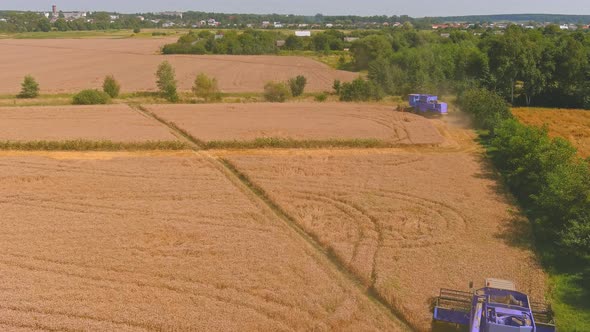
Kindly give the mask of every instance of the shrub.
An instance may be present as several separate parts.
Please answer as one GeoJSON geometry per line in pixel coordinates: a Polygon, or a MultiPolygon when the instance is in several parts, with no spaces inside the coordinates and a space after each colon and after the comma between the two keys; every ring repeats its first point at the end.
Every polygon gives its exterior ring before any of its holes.
{"type": "Polygon", "coordinates": [[[467,112],[473,114],[477,126],[487,130],[492,130],[503,120],[512,118],[512,115],[508,106],[504,99],[495,93],[484,89],[472,89],[464,92],[460,97],[458,101],[461,107],[467,112]]]}
{"type": "Polygon", "coordinates": [[[173,68],[168,61],[164,61],[164,62],[160,64],[156,73],[157,81],[157,85],[161,94],[168,100],[172,102],[175,102],[179,100],[179,97],[177,91],[177,82],[175,78],[175,73],[173,68]]]}
{"type": "Polygon", "coordinates": [[[340,95],[341,89],[341,81],[337,79],[338,80],[334,80],[333,87],[334,92],[336,95],[340,95]]]}
{"type": "Polygon", "coordinates": [[[290,91],[286,84],[281,82],[268,82],[264,88],[264,96],[265,100],[272,102],[283,102],[287,100],[290,96],[290,91]]]}
{"type": "Polygon", "coordinates": [[[107,104],[110,100],[110,96],[105,92],[93,89],[88,90],[84,90],[80,92],[73,97],[73,103],[77,105],[86,105],[107,104]]]}
{"type": "Polygon", "coordinates": [[[205,101],[216,101],[221,100],[221,95],[218,87],[218,83],[216,79],[208,77],[205,73],[199,73],[196,78],[192,89],[194,94],[198,97],[205,99],[205,101]]]}
{"type": "Polygon", "coordinates": [[[20,98],[36,98],[39,94],[39,85],[33,77],[29,75],[27,75],[24,79],[22,86],[21,92],[19,93],[17,97],[20,98]]]}
{"type": "Polygon", "coordinates": [[[316,102],[324,102],[326,101],[328,97],[327,93],[323,92],[325,93],[321,93],[315,96],[315,98],[314,98],[316,102]]]}
{"type": "Polygon", "coordinates": [[[372,82],[360,77],[349,83],[343,83],[340,88],[340,101],[359,101],[380,100],[384,97],[381,89],[372,82]]]}
{"type": "Polygon", "coordinates": [[[133,29],[133,33],[137,34],[141,32],[141,29],[137,27],[133,29]]]}
{"type": "Polygon", "coordinates": [[[119,96],[120,90],[120,85],[115,79],[112,75],[110,75],[105,77],[103,84],[103,91],[108,94],[111,98],[115,98],[119,96]]]}
{"type": "Polygon", "coordinates": [[[304,91],[305,87],[307,83],[307,80],[305,76],[300,75],[295,78],[293,78],[289,80],[289,84],[292,95],[292,96],[297,97],[302,95],[304,91]]]}

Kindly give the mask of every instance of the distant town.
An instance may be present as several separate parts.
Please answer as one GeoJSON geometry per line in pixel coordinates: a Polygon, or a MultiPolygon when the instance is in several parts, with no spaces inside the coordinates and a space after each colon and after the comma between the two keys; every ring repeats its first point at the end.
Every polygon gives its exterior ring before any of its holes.
{"type": "Polygon", "coordinates": [[[155,13],[125,14],[109,12],[75,11],[62,11],[57,5],[53,5],[48,11],[34,12],[0,11],[0,30],[12,32],[32,31],[53,29],[60,30],[82,30],[132,28],[185,28],[194,29],[205,28],[242,29],[246,28],[267,29],[315,30],[334,29],[373,29],[396,28],[409,25],[422,30],[472,30],[504,30],[510,25],[518,25],[528,29],[542,28],[551,25],[557,25],[562,30],[590,30],[590,16],[574,15],[526,14],[479,16],[413,18],[405,15],[397,16],[326,16],[319,14],[312,16],[269,14],[227,14],[217,13],[168,11],[155,13]]]}

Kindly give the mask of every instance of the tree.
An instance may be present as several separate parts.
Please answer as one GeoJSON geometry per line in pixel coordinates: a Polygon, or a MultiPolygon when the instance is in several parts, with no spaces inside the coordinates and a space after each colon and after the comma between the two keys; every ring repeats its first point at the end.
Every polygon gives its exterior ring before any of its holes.
{"type": "Polygon", "coordinates": [[[350,50],[353,56],[356,69],[361,70],[367,69],[370,62],[379,58],[388,58],[393,55],[393,51],[391,43],[385,36],[379,35],[371,35],[354,42],[353,43],[350,50]]]}
{"type": "Polygon", "coordinates": [[[264,88],[264,94],[265,100],[272,102],[285,102],[291,95],[290,91],[286,84],[282,82],[268,82],[264,88]]]}
{"type": "Polygon", "coordinates": [[[220,92],[218,87],[218,83],[216,79],[208,77],[205,73],[199,73],[196,78],[192,90],[194,94],[198,97],[205,99],[205,101],[211,101],[220,100],[221,98],[220,92]]]}
{"type": "Polygon", "coordinates": [[[299,50],[303,49],[303,45],[302,38],[298,37],[294,35],[289,35],[285,40],[285,44],[284,49],[289,50],[299,50]]]}
{"type": "Polygon", "coordinates": [[[495,93],[484,89],[472,89],[463,93],[459,100],[459,103],[464,111],[473,114],[476,123],[478,127],[489,130],[494,130],[499,123],[504,120],[512,117],[510,110],[504,99],[495,93]]]}
{"type": "Polygon", "coordinates": [[[289,84],[292,95],[295,97],[301,96],[303,94],[305,87],[307,83],[307,80],[305,76],[300,75],[295,78],[291,78],[289,81],[289,84]]]}
{"type": "Polygon", "coordinates": [[[111,98],[115,98],[119,96],[120,90],[120,84],[115,80],[114,76],[110,75],[109,75],[105,77],[103,84],[103,91],[108,94],[111,98]]]}
{"type": "Polygon", "coordinates": [[[382,90],[372,82],[359,77],[351,82],[343,83],[340,90],[340,101],[363,101],[378,100],[382,99],[382,90]]]}
{"type": "Polygon", "coordinates": [[[68,31],[69,29],[69,27],[66,20],[62,18],[60,18],[55,21],[54,25],[58,31],[68,31]]]}
{"type": "Polygon", "coordinates": [[[39,91],[40,91],[39,85],[36,81],[31,75],[26,75],[23,82],[21,85],[22,86],[21,91],[18,95],[17,97],[20,98],[35,98],[39,95],[39,91]]]}
{"type": "Polygon", "coordinates": [[[156,73],[157,80],[156,82],[159,89],[162,95],[171,102],[175,102],[179,100],[179,97],[177,91],[177,82],[175,78],[175,72],[173,66],[167,61],[165,61],[160,64],[156,73]]]}

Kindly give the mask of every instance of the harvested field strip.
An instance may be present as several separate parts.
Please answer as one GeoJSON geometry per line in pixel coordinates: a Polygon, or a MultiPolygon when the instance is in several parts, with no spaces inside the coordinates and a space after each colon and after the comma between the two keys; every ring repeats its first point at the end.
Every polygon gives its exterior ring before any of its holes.
{"type": "MultiPolygon", "coordinates": [[[[348,279],[353,280],[358,286],[365,285],[365,282],[347,268],[347,263],[343,261],[331,251],[329,247],[324,246],[314,234],[308,232],[299,225],[295,218],[291,216],[281,207],[271,199],[265,190],[253,183],[248,176],[238,170],[236,166],[226,159],[218,159],[221,163],[258,197],[282,220],[292,229],[315,248],[329,259],[341,273],[345,275],[348,279]]],[[[396,310],[396,308],[390,305],[387,300],[382,297],[370,287],[362,286],[363,292],[366,296],[374,302],[385,308],[398,320],[402,321],[409,330],[411,326],[402,313],[396,310]]]]}
{"type": "Polygon", "coordinates": [[[359,147],[415,145],[437,146],[444,143],[444,139],[431,121],[417,115],[395,111],[389,106],[364,103],[326,103],[295,102],[289,103],[209,104],[143,105],[148,110],[159,118],[180,128],[197,140],[209,144],[209,148],[232,147],[236,148],[285,147],[357,146],[359,147]]]}
{"type": "Polygon", "coordinates": [[[128,106],[121,104],[103,105],[47,107],[18,107],[0,108],[0,141],[28,142],[33,141],[73,141],[77,140],[88,141],[103,141],[122,142],[134,144],[140,142],[174,141],[175,137],[170,133],[168,128],[162,126],[148,118],[139,114],[128,106]]]}
{"type": "Polygon", "coordinates": [[[96,141],[90,140],[67,140],[65,141],[0,141],[0,150],[44,151],[136,151],[159,150],[170,150],[174,151],[188,149],[188,144],[178,141],[156,141],[134,142],[115,142],[107,140],[100,140],[96,141]]]}

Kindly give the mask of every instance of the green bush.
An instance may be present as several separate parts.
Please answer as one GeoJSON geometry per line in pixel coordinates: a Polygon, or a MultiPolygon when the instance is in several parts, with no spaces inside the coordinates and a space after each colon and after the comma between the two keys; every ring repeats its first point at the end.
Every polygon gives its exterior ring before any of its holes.
{"type": "Polygon", "coordinates": [[[196,78],[192,89],[194,94],[198,97],[205,99],[205,101],[217,101],[221,100],[221,95],[218,87],[218,83],[216,79],[208,77],[205,73],[199,73],[196,78]]]}
{"type": "Polygon", "coordinates": [[[559,138],[551,139],[546,129],[527,126],[513,119],[501,121],[495,128],[490,143],[494,163],[501,173],[510,189],[528,211],[535,224],[535,230],[538,240],[547,244],[553,243],[561,248],[561,254],[571,257],[578,255],[582,256],[590,254],[590,188],[590,167],[588,163],[576,155],[576,149],[566,140],[559,138]]]}
{"type": "Polygon", "coordinates": [[[340,95],[341,89],[341,81],[337,79],[338,80],[334,80],[333,87],[334,92],[336,95],[340,95]]]}
{"type": "Polygon", "coordinates": [[[27,75],[24,79],[22,86],[21,92],[16,96],[19,98],[36,98],[39,94],[40,88],[39,90],[39,85],[33,77],[29,75],[27,75]]]}
{"type": "Polygon", "coordinates": [[[512,115],[508,106],[504,99],[495,93],[484,89],[472,89],[464,92],[458,99],[459,105],[467,112],[473,114],[477,126],[487,130],[492,130],[503,120],[511,118],[512,115]]]}
{"type": "Polygon", "coordinates": [[[340,90],[340,101],[360,101],[381,100],[383,97],[383,93],[379,87],[372,82],[359,77],[351,82],[342,84],[340,90]]]}
{"type": "Polygon", "coordinates": [[[103,91],[108,94],[111,98],[115,98],[119,96],[120,90],[120,85],[115,79],[112,75],[110,75],[105,77],[103,84],[103,91]]]}
{"type": "Polygon", "coordinates": [[[304,91],[305,87],[307,83],[307,80],[305,76],[300,75],[295,78],[290,79],[289,81],[289,85],[291,92],[292,96],[297,97],[302,95],[304,91]]]}
{"type": "Polygon", "coordinates": [[[175,72],[172,66],[168,61],[165,61],[160,64],[156,73],[157,81],[157,85],[162,96],[168,100],[172,102],[178,102],[179,98],[177,91],[177,82],[175,78],[175,72]]]}
{"type": "Polygon", "coordinates": [[[84,90],[73,96],[73,104],[78,105],[87,105],[106,104],[110,102],[110,96],[105,92],[93,89],[88,90],[84,90]]]}
{"type": "Polygon", "coordinates": [[[328,96],[328,94],[326,93],[321,93],[317,95],[314,98],[316,102],[325,102],[327,100],[328,96]]]}
{"type": "Polygon", "coordinates": [[[266,101],[275,102],[285,102],[291,95],[290,91],[286,84],[281,82],[268,82],[264,88],[264,97],[266,101]]]}
{"type": "Polygon", "coordinates": [[[133,29],[133,33],[136,34],[140,33],[141,31],[141,29],[137,27],[133,29]]]}

